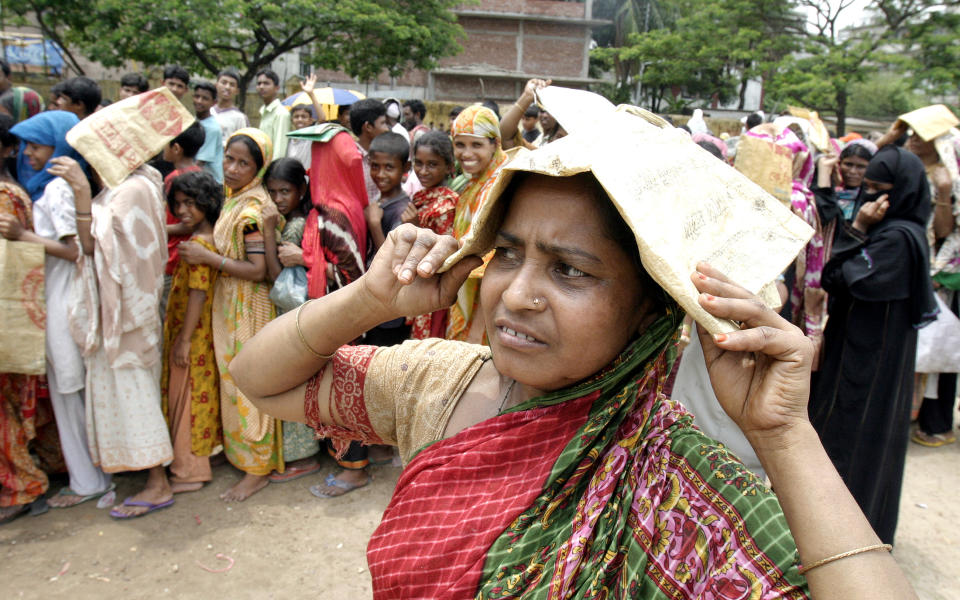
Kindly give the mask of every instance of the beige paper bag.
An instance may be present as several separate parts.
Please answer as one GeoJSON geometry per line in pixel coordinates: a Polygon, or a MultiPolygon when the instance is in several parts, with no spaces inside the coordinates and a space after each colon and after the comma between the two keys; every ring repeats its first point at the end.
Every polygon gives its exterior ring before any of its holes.
{"type": "Polygon", "coordinates": [[[0,238],[0,321],[2,328],[0,339],[0,372],[39,375],[45,373],[45,326],[46,312],[44,290],[44,247],[39,243],[10,241],[0,238]]]}
{"type": "Polygon", "coordinates": [[[115,187],[127,178],[132,172],[159,153],[173,139],[196,120],[165,86],[114,103],[94,113],[81,121],[67,133],[67,140],[98,173],[107,187],[115,187]]]}
{"type": "Polygon", "coordinates": [[[770,141],[749,135],[742,135],[738,144],[734,167],[752,181],[782,202],[789,203],[792,190],[793,157],[791,151],[770,141]]]}
{"type": "Polygon", "coordinates": [[[897,119],[909,125],[918,136],[925,141],[930,141],[948,132],[952,127],[956,127],[960,122],[946,105],[938,104],[924,107],[902,115],[897,119]]]}

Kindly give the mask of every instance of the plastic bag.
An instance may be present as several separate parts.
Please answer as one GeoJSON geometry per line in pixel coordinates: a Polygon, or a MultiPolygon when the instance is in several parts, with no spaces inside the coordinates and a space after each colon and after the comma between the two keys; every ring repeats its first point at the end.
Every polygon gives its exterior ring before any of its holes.
{"type": "Polygon", "coordinates": [[[307,301],[307,276],[305,266],[296,266],[283,268],[272,288],[269,296],[271,301],[283,312],[287,312],[296,308],[307,301]]]}

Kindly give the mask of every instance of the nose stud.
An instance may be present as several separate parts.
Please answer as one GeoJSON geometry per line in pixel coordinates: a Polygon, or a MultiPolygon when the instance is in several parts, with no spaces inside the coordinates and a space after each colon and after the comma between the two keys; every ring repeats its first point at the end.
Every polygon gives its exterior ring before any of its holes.
{"type": "Polygon", "coordinates": [[[539,307],[542,302],[543,301],[539,298],[535,297],[532,301],[533,305],[539,307]]]}

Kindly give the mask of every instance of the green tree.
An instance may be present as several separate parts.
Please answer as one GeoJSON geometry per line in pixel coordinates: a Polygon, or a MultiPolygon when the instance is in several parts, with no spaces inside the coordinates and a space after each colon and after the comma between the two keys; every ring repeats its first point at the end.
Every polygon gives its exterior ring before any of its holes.
{"type": "Polygon", "coordinates": [[[106,66],[118,66],[131,59],[154,65],[177,62],[196,72],[214,74],[225,67],[236,66],[241,74],[241,86],[244,90],[256,72],[286,52],[304,48],[306,58],[313,66],[343,71],[362,80],[371,80],[385,71],[395,76],[410,68],[433,68],[438,58],[459,52],[457,40],[463,33],[450,9],[462,2],[455,0],[160,0],[132,3],[126,0],[9,0],[5,5],[17,14],[32,13],[58,36],[65,48],[76,48],[106,66]]]}
{"type": "Polygon", "coordinates": [[[960,21],[960,13],[956,10],[931,11],[925,19],[909,28],[904,38],[905,47],[912,62],[909,66],[913,74],[913,84],[932,95],[956,94],[960,84],[960,21]]]}
{"type": "Polygon", "coordinates": [[[893,72],[877,72],[862,81],[852,83],[848,104],[848,109],[851,114],[870,119],[889,120],[896,116],[920,107],[926,102],[914,91],[912,79],[908,76],[893,72]]]}
{"type": "Polygon", "coordinates": [[[836,115],[838,135],[844,135],[852,85],[863,81],[885,63],[902,62],[902,37],[914,25],[922,22],[932,12],[949,5],[960,5],[957,0],[874,0],[870,9],[871,17],[866,24],[851,28],[840,27],[851,11],[852,0],[799,0],[799,5],[810,15],[807,26],[802,30],[804,54],[786,57],[766,81],[767,97],[777,108],[786,104],[798,104],[836,115]]]}
{"type": "MultiPolygon", "coordinates": [[[[725,102],[736,97],[743,107],[747,81],[770,69],[770,65],[792,50],[795,44],[793,32],[803,26],[794,11],[794,0],[662,0],[657,3],[658,15],[669,15],[671,20],[659,22],[659,28],[641,31],[635,27],[621,40],[615,36],[607,41],[612,45],[594,50],[594,56],[599,60],[617,67],[617,76],[639,84],[645,93],[634,93],[635,101],[641,101],[641,94],[653,110],[659,110],[664,100],[682,91],[688,96],[717,99],[725,102]],[[627,70],[624,65],[636,67],[627,70]]],[[[628,1],[620,3],[623,10],[636,4],[628,1]]],[[[628,14],[637,15],[637,9],[632,8],[628,14]]]]}

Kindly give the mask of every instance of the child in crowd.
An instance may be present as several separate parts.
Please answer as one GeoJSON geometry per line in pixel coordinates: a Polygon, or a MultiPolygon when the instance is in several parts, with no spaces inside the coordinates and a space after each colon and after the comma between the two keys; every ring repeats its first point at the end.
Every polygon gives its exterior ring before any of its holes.
{"type": "MultiPolygon", "coordinates": [[[[263,210],[265,255],[268,279],[275,281],[284,267],[303,266],[302,251],[300,247],[304,233],[307,213],[311,206],[305,170],[298,160],[291,158],[282,158],[273,162],[265,173],[264,179],[267,190],[274,204],[266,204],[263,210]],[[278,247],[275,230],[281,214],[286,219],[278,247]]],[[[284,482],[293,480],[318,471],[320,466],[316,458],[320,446],[312,430],[304,424],[284,421],[282,427],[285,470],[282,474],[274,472],[270,477],[271,482],[284,482]]],[[[278,306],[278,314],[283,312],[278,306]]]]}
{"type": "Polygon", "coordinates": [[[287,134],[291,128],[291,115],[287,108],[282,105],[279,95],[282,90],[278,74],[269,69],[261,69],[256,76],[256,90],[263,103],[259,110],[261,119],[258,128],[269,136],[273,143],[275,155],[282,157],[286,156],[287,146],[287,134]]]}
{"type": "Polygon", "coordinates": [[[190,80],[189,75],[185,68],[179,65],[169,65],[164,69],[163,76],[163,85],[171,91],[178,100],[182,100],[189,89],[190,80]]]}
{"type": "MultiPolygon", "coordinates": [[[[410,203],[404,210],[401,216],[402,221],[430,229],[439,235],[453,235],[453,225],[456,206],[459,195],[446,186],[455,166],[452,142],[447,134],[439,131],[430,131],[417,138],[414,144],[414,161],[413,169],[423,188],[414,195],[410,203]]],[[[429,337],[444,338],[447,324],[447,308],[430,314],[418,316],[408,321],[411,326],[411,339],[425,339],[429,337]]]]}
{"type": "MultiPolygon", "coordinates": [[[[311,149],[312,141],[307,139],[288,138],[288,144],[286,156],[298,160],[305,169],[309,169],[311,161],[311,149]]],[[[297,105],[291,109],[291,114],[292,130],[299,130],[313,125],[317,122],[314,117],[312,107],[305,105],[297,105]]]]}
{"type": "Polygon", "coordinates": [[[93,80],[83,76],[79,76],[67,80],[56,99],[56,106],[61,110],[72,112],[81,120],[96,111],[102,99],[101,87],[93,80]]]}
{"type": "MultiPolygon", "coordinates": [[[[410,201],[401,188],[402,178],[409,168],[409,146],[407,136],[387,131],[374,138],[369,144],[370,175],[379,192],[379,201],[372,201],[364,211],[368,228],[368,263],[383,243],[390,231],[402,224],[401,216],[410,201]]],[[[357,442],[351,442],[345,453],[335,458],[343,470],[337,474],[329,473],[323,484],[312,486],[309,491],[319,498],[333,498],[367,485],[371,481],[365,467],[370,464],[380,464],[392,460],[392,450],[376,446],[371,450],[357,442]]],[[[402,343],[408,336],[410,330],[403,317],[381,324],[367,332],[363,343],[371,345],[388,346],[402,343]]],[[[376,119],[382,123],[382,116],[376,119]]]]}
{"type": "MultiPolygon", "coordinates": [[[[218,272],[209,266],[178,262],[174,270],[164,325],[163,367],[161,385],[164,412],[169,426],[174,452],[174,459],[170,466],[171,490],[173,494],[198,490],[212,478],[209,457],[222,446],[219,404],[219,384],[213,345],[212,318],[213,285],[218,272]]],[[[222,188],[208,172],[191,171],[169,180],[167,196],[168,208],[190,232],[189,240],[215,253],[213,226],[219,215],[223,195],[222,188]]]]}
{"type": "Polygon", "coordinates": [[[243,93],[240,89],[240,76],[236,70],[228,68],[219,72],[216,83],[217,94],[216,99],[216,104],[211,108],[211,112],[215,117],[221,128],[222,137],[225,146],[233,133],[242,128],[251,127],[247,115],[235,105],[235,98],[238,93],[243,93]]]}
{"type": "Polygon", "coordinates": [[[121,100],[145,92],[149,89],[149,82],[141,73],[131,72],[122,76],[120,80],[120,88],[118,92],[118,99],[121,100]]]}
{"type": "Polygon", "coordinates": [[[223,148],[222,131],[215,117],[210,112],[217,99],[217,88],[212,83],[201,81],[194,86],[193,99],[197,120],[203,128],[205,133],[204,142],[196,156],[197,164],[212,175],[218,184],[223,184],[223,148]]]}
{"type": "MultiPolygon", "coordinates": [[[[162,153],[162,160],[172,165],[173,170],[164,177],[164,192],[169,195],[172,181],[179,176],[185,173],[202,170],[196,163],[196,155],[203,145],[205,138],[204,128],[197,122],[195,122],[186,129],[165,147],[162,153]]],[[[166,217],[166,224],[168,256],[164,277],[164,286],[160,300],[160,308],[161,318],[165,315],[166,303],[171,287],[173,273],[179,258],[178,245],[190,238],[193,229],[183,224],[168,207],[166,217]]]]}

